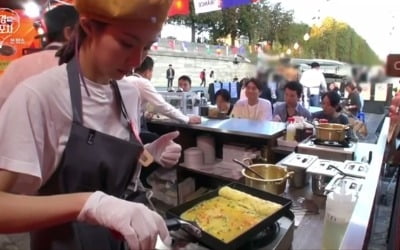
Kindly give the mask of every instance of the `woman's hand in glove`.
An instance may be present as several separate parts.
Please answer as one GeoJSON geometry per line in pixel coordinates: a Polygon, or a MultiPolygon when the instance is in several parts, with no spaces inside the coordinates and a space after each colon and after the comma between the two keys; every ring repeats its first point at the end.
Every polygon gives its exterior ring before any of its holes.
{"type": "Polygon", "coordinates": [[[78,216],[79,221],[85,222],[102,226],[118,232],[123,236],[128,245],[132,249],[154,249],[157,241],[157,235],[159,235],[166,245],[170,245],[171,241],[167,227],[162,217],[155,212],[152,211],[142,204],[130,202],[111,196],[99,191],[97,191],[90,196],[78,216]]]}
{"type": "Polygon", "coordinates": [[[154,158],[154,160],[160,164],[164,167],[171,167],[176,165],[179,161],[181,154],[182,149],[181,146],[173,141],[175,139],[179,136],[179,131],[173,131],[175,132],[168,133],[162,136],[153,142],[144,146],[154,158]]]}

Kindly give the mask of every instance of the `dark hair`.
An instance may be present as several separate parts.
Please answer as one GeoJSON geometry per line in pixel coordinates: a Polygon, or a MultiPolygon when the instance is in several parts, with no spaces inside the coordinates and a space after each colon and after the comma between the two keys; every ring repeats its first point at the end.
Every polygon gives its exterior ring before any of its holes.
{"type": "Polygon", "coordinates": [[[320,67],[320,64],[317,62],[312,62],[310,66],[312,67],[310,68],[316,68],[320,67]]]}
{"type": "Polygon", "coordinates": [[[259,88],[259,91],[262,91],[262,86],[260,82],[255,78],[251,78],[247,81],[246,81],[244,86],[246,87],[251,83],[255,84],[258,90],[259,88]]]}
{"type": "Polygon", "coordinates": [[[330,91],[323,94],[321,99],[324,99],[326,96],[329,100],[330,104],[332,107],[336,107],[336,112],[340,112],[342,109],[342,107],[340,105],[341,100],[341,96],[335,91],[330,91]]]}
{"type": "Polygon", "coordinates": [[[172,64],[169,64],[169,67],[172,67],[172,64]]]}
{"type": "Polygon", "coordinates": [[[246,82],[249,81],[249,78],[242,78],[239,82],[240,86],[243,88],[244,87],[246,82]]]}
{"type": "Polygon", "coordinates": [[[146,57],[139,67],[135,68],[134,72],[138,73],[142,73],[148,70],[153,70],[154,65],[154,61],[151,57],[147,56],[146,57]]]}
{"type": "Polygon", "coordinates": [[[302,95],[303,91],[303,87],[299,82],[293,81],[288,82],[285,86],[284,89],[288,89],[294,91],[296,91],[298,97],[300,98],[302,95]]]}
{"type": "Polygon", "coordinates": [[[54,42],[64,42],[67,40],[64,36],[64,30],[67,26],[73,28],[78,21],[79,15],[75,7],[67,5],[60,5],[48,11],[44,15],[44,20],[46,25],[47,33],[45,34],[47,38],[47,44],[54,42]]]}
{"type": "Polygon", "coordinates": [[[356,87],[353,81],[351,80],[347,80],[345,84],[345,88],[349,87],[349,88],[353,91],[356,87]]]}
{"type": "Polygon", "coordinates": [[[230,102],[231,97],[230,96],[229,92],[225,89],[221,89],[217,91],[215,95],[215,99],[216,98],[219,96],[221,96],[222,97],[224,101],[229,102],[230,102]]]}
{"type": "Polygon", "coordinates": [[[361,93],[362,92],[362,88],[359,84],[357,87],[358,92],[361,93]]]}
{"type": "Polygon", "coordinates": [[[181,80],[188,81],[190,86],[191,84],[191,78],[190,77],[186,75],[181,75],[183,76],[179,77],[178,82],[181,80]]]}
{"type": "MultiPolygon", "coordinates": [[[[87,35],[80,24],[81,23],[77,23],[74,28],[74,30],[71,39],[61,48],[57,51],[56,56],[59,57],[59,65],[64,64],[62,63],[67,63],[75,56],[76,50],[76,44],[78,49],[79,49],[84,41],[87,37],[87,35]]],[[[106,23],[98,22],[100,21],[91,20],[90,22],[93,24],[96,30],[100,31],[104,30],[107,24],[106,23]]]]}

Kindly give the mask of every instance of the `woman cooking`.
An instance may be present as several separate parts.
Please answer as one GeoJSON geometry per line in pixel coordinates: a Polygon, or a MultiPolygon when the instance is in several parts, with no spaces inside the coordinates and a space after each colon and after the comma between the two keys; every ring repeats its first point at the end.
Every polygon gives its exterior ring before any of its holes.
{"type": "Polygon", "coordinates": [[[331,91],[324,93],[322,96],[322,108],[323,110],[312,114],[312,119],[314,120],[325,119],[330,123],[336,123],[345,125],[349,124],[349,122],[348,118],[344,115],[340,113],[341,109],[342,109],[340,105],[341,98],[339,94],[335,91],[331,91]]]}
{"type": "Polygon", "coordinates": [[[0,233],[31,231],[31,250],[54,249],[123,249],[123,242],[113,237],[109,230],[118,232],[132,249],[153,249],[158,235],[168,243],[168,231],[161,216],[141,204],[120,199],[133,176],[138,177],[141,167],[136,163],[146,161],[141,155],[151,158],[148,153],[163,166],[171,166],[177,163],[180,156],[181,147],[172,141],[179,133],[174,132],[163,136],[151,144],[143,146],[138,139],[140,97],[136,88],[122,77],[135,67],[139,66],[153,42],[157,39],[172,0],[132,1],[122,1],[75,0],[76,7],[80,14],[79,26],[75,36],[61,54],[61,61],[67,63],[30,78],[19,85],[5,103],[0,112],[0,132],[2,136],[0,146],[0,233]],[[35,194],[39,196],[14,195],[14,193],[35,194]]]}
{"type": "Polygon", "coordinates": [[[262,85],[254,78],[252,78],[244,83],[245,89],[245,94],[248,99],[242,99],[237,102],[234,106],[232,112],[232,117],[239,118],[254,120],[272,120],[272,110],[271,103],[267,100],[259,98],[262,90],[262,85]]]}

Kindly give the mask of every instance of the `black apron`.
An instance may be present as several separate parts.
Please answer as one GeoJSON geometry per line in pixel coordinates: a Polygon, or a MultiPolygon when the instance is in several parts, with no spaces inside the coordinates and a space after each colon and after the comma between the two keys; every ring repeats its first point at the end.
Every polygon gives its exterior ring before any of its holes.
{"type": "MultiPolygon", "coordinates": [[[[125,118],[126,125],[130,132],[131,141],[127,141],[105,134],[83,126],[81,88],[76,57],[67,64],[67,68],[73,115],[73,122],[68,141],[60,163],[56,171],[45,185],[39,190],[38,195],[50,195],[81,192],[93,192],[99,190],[117,197],[122,197],[136,169],[139,157],[143,150],[143,146],[137,141],[130,128],[126,111],[117,84],[113,83],[114,94],[118,104],[125,118]]],[[[71,222],[31,233],[31,250],[112,250],[124,248],[123,241],[115,239],[108,229],[101,227],[78,222],[71,222]]]]}

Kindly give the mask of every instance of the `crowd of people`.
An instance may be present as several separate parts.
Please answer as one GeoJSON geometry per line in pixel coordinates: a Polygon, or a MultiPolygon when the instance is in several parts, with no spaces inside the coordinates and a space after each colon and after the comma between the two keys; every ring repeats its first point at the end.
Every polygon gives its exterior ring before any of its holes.
{"type": "MultiPolygon", "coordinates": [[[[289,117],[297,116],[301,116],[310,121],[317,119],[325,119],[332,123],[349,124],[348,116],[357,119],[357,115],[362,112],[363,106],[363,101],[360,94],[361,89],[353,80],[349,79],[342,82],[333,82],[328,85],[319,64],[315,62],[311,64],[311,69],[301,74],[296,67],[288,65],[280,65],[274,70],[259,72],[255,78],[244,78],[239,81],[241,88],[239,100],[235,103],[230,104],[232,107],[230,113],[231,117],[251,119],[254,120],[270,120],[286,122],[289,117]],[[319,107],[323,110],[311,114],[308,108],[310,106],[319,107]],[[342,88],[347,92],[347,96],[339,90],[342,88]]],[[[222,110],[226,110],[227,103],[231,101],[227,97],[227,91],[221,89],[215,93],[217,107],[222,110]]]]}
{"type": "MultiPolygon", "coordinates": [[[[318,62],[311,63],[310,69],[300,73],[299,68],[291,65],[286,61],[282,61],[276,68],[257,72],[256,77],[252,78],[242,78],[239,82],[240,89],[239,100],[230,96],[229,91],[221,89],[216,92],[214,97],[218,108],[222,113],[228,113],[231,117],[242,118],[257,120],[270,120],[286,122],[289,117],[294,116],[302,116],[310,121],[317,119],[326,119],[330,122],[336,122],[344,124],[349,124],[348,116],[357,119],[358,114],[363,111],[363,101],[360,94],[361,90],[360,86],[352,79],[347,79],[340,81],[327,82],[318,62]],[[308,109],[308,106],[321,107],[322,111],[311,114],[308,109]]],[[[178,91],[191,92],[192,82],[189,76],[183,75],[178,80],[178,91]]],[[[206,87],[206,69],[200,70],[200,87],[206,87]]],[[[174,71],[171,64],[167,70],[168,87],[170,86],[171,76],[174,71]]],[[[210,70],[210,79],[214,80],[214,71],[210,70]]]]}

